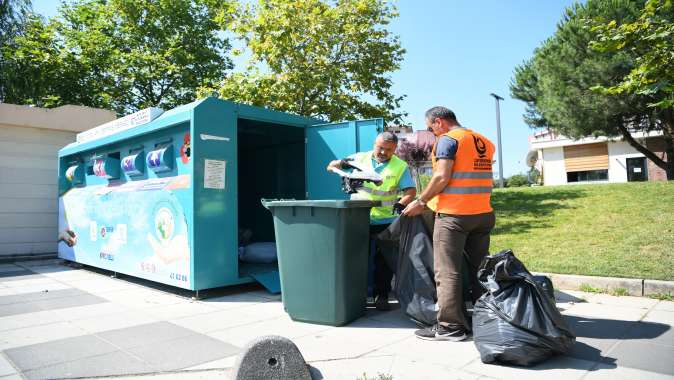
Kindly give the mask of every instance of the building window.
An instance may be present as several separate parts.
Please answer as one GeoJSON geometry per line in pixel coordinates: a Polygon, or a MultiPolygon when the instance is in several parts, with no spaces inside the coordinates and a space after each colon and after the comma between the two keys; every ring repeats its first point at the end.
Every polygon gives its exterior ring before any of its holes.
{"type": "Polygon", "coordinates": [[[574,182],[583,182],[608,181],[608,170],[604,169],[604,170],[577,171],[575,172],[567,172],[567,182],[571,183],[574,182]]]}

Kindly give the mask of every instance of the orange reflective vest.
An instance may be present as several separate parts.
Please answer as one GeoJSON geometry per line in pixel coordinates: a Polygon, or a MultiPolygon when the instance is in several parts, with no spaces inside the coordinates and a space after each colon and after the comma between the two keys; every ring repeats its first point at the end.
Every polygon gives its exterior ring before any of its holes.
{"type": "MultiPolygon", "coordinates": [[[[493,143],[480,134],[464,128],[455,128],[444,135],[452,138],[459,142],[450,178],[444,190],[428,202],[428,207],[437,213],[460,215],[472,215],[490,212],[493,210],[490,203],[490,198],[493,185],[492,161],[495,150],[493,143]]],[[[436,153],[437,141],[432,150],[432,164],[435,171],[437,162],[436,153]]]]}

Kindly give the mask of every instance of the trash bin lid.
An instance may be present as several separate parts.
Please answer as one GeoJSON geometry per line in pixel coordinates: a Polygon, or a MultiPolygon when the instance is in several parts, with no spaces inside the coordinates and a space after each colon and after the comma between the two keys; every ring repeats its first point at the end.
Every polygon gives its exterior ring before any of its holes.
{"type": "Polygon", "coordinates": [[[376,207],[381,205],[381,201],[357,200],[272,200],[262,199],[261,201],[264,207],[268,208],[273,207],[306,207],[329,208],[367,208],[376,207]]]}

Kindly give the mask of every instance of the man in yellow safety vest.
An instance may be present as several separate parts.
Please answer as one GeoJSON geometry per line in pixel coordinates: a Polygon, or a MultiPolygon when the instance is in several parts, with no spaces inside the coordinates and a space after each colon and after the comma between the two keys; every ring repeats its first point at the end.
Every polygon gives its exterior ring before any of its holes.
{"type": "MultiPolygon", "coordinates": [[[[398,139],[396,135],[390,132],[383,132],[376,137],[373,151],[356,153],[348,158],[361,166],[381,175],[383,181],[379,186],[367,181],[357,193],[352,195],[352,199],[363,199],[377,201],[381,201],[381,207],[372,207],[370,215],[370,231],[371,237],[385,230],[397,216],[416,196],[416,187],[406,162],[395,155],[398,139]]],[[[389,309],[388,300],[393,272],[386,262],[379,247],[375,253],[374,293],[376,309],[385,310],[389,309]]],[[[345,160],[334,160],[327,166],[329,171],[333,168],[342,168],[345,160]]]]}

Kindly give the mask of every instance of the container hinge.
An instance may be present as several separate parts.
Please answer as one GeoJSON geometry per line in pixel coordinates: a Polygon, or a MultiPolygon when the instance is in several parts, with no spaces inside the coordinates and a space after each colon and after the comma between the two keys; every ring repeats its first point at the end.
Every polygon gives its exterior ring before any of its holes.
{"type": "Polygon", "coordinates": [[[308,138],[305,137],[304,141],[306,145],[308,142],[308,138]]]}

